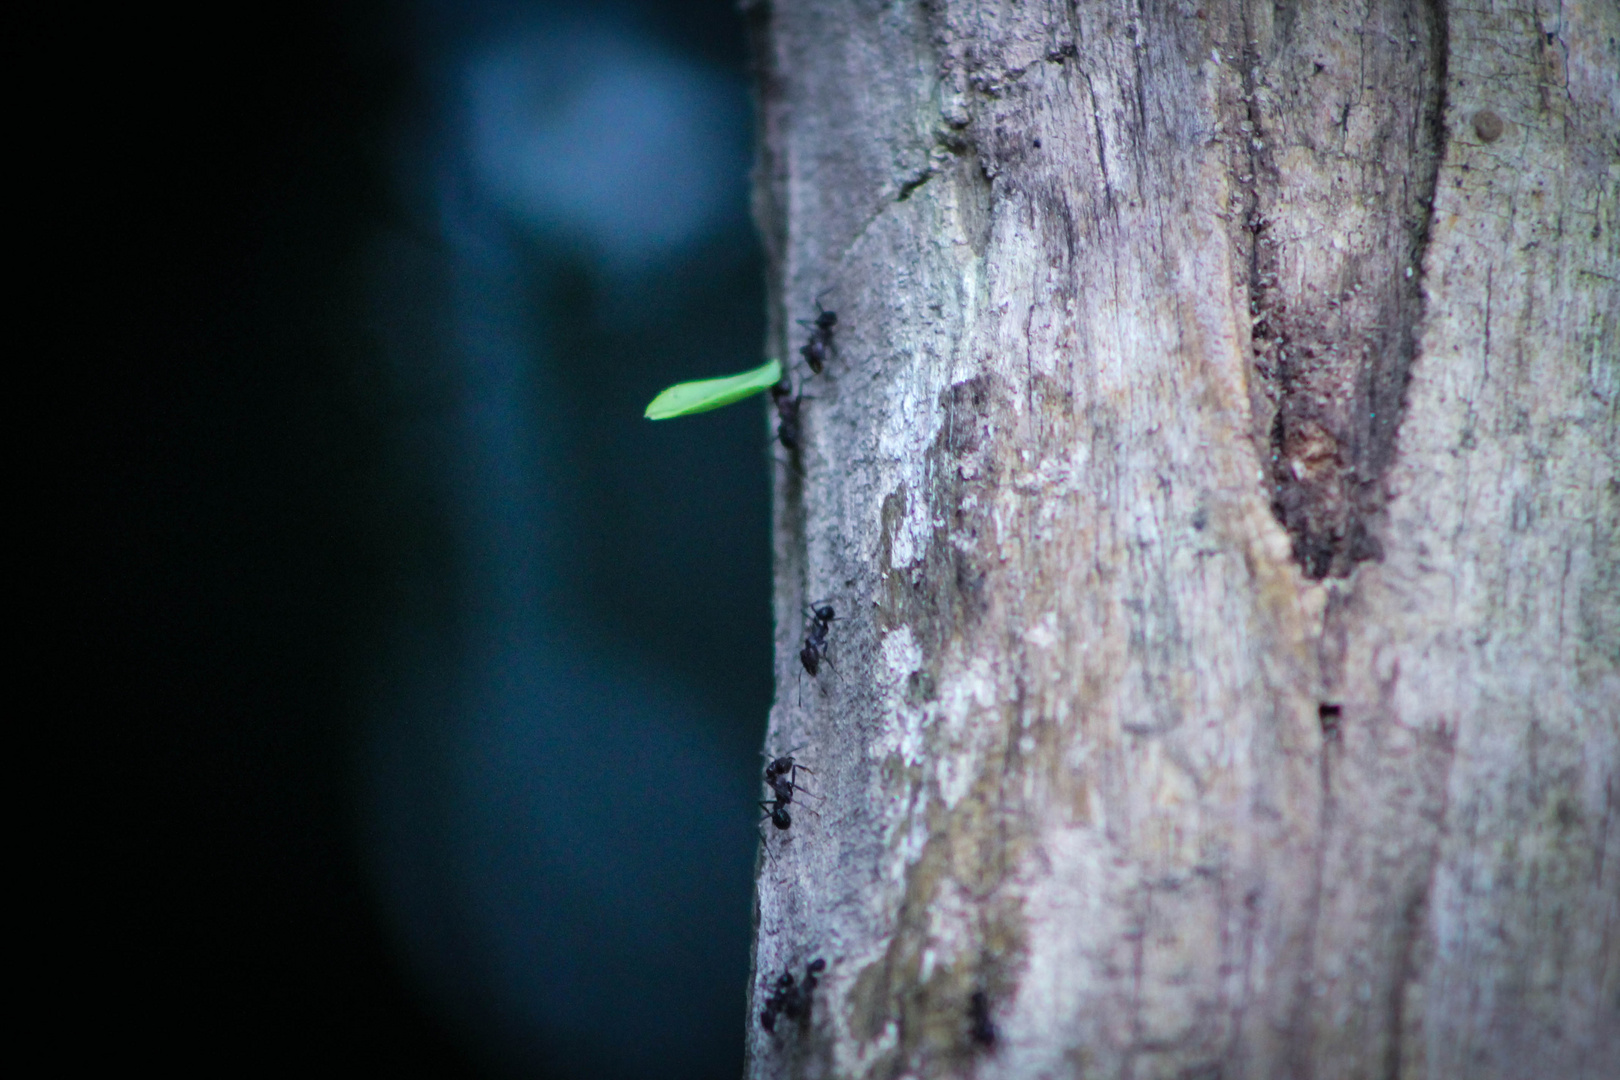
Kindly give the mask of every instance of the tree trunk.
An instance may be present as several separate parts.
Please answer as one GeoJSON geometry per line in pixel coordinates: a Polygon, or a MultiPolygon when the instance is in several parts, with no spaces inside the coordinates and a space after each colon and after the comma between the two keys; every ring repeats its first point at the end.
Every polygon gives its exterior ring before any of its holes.
{"type": "Polygon", "coordinates": [[[755,197],[771,263],[773,352],[796,357],[818,299],[839,316],[825,373],[796,370],[804,393],[802,450],[776,453],[777,700],[766,747],[815,769],[760,861],[748,1073],[752,1077],[1609,1077],[1620,1052],[1620,221],[1620,9],[1610,0],[1548,8],[1367,3],[823,2],[754,5],[763,147],[755,197]],[[825,959],[809,1017],[760,1024],[775,979],[825,959]],[[812,679],[798,657],[810,601],[830,602],[829,663],[812,679]]]}

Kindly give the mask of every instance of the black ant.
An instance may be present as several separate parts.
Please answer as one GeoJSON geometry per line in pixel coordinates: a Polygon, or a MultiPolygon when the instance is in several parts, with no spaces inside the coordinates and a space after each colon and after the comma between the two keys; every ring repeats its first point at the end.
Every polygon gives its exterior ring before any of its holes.
{"type": "Polygon", "coordinates": [[[810,334],[805,345],[801,347],[800,353],[813,373],[820,374],[823,370],[827,356],[832,344],[832,335],[837,322],[836,312],[823,309],[817,300],[818,314],[814,320],[799,320],[799,325],[810,327],[810,334]]]}
{"type": "Polygon", "coordinates": [[[767,784],[784,804],[792,802],[793,793],[804,789],[796,781],[797,773],[801,771],[813,774],[813,770],[796,762],[793,755],[801,747],[797,747],[793,750],[768,762],[764,772],[764,777],[767,784]]]}
{"type": "Polygon", "coordinates": [[[792,803],[796,793],[812,794],[796,783],[798,771],[813,772],[808,767],[798,764],[793,757],[795,750],[774,759],[767,764],[764,773],[765,782],[772,791],[775,798],[760,801],[759,806],[767,811],[766,816],[779,831],[791,828],[792,820],[787,808],[792,803]]]}
{"type": "Polygon", "coordinates": [[[975,990],[971,995],[969,1009],[969,1035],[974,1043],[987,1049],[995,1048],[998,1038],[998,1032],[990,1016],[988,995],[982,990],[975,990]]]}
{"type": "Polygon", "coordinates": [[[770,388],[770,393],[779,417],[777,436],[783,447],[794,453],[799,449],[801,428],[800,413],[801,397],[793,394],[791,386],[785,378],[770,388]]]}
{"type": "Polygon", "coordinates": [[[808,963],[802,984],[797,983],[791,971],[785,971],[775,982],[774,987],[760,1014],[760,1022],[766,1031],[774,1034],[777,1016],[781,1015],[796,1021],[809,1019],[813,993],[818,984],[818,975],[825,970],[826,965],[823,959],[818,958],[808,963]]]}
{"type": "Polygon", "coordinates": [[[812,677],[817,677],[821,663],[828,660],[828,644],[827,639],[831,621],[835,621],[834,608],[830,605],[820,605],[807,608],[811,617],[806,629],[803,646],[799,655],[804,668],[812,677]]]}

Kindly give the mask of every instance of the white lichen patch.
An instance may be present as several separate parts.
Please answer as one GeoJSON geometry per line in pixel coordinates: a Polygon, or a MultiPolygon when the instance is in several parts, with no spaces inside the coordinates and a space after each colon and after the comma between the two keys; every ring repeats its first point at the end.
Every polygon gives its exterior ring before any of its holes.
{"type": "Polygon", "coordinates": [[[1051,649],[1058,643],[1057,617],[1055,612],[1048,612],[1036,623],[1025,630],[1022,635],[1025,641],[1034,647],[1045,650],[1051,649]]]}
{"type": "Polygon", "coordinates": [[[908,704],[906,698],[908,684],[923,662],[922,650],[910,627],[903,625],[883,635],[879,647],[880,661],[872,675],[883,696],[884,723],[881,736],[871,744],[874,756],[897,754],[908,764],[919,762],[923,756],[922,733],[927,711],[908,704]]]}

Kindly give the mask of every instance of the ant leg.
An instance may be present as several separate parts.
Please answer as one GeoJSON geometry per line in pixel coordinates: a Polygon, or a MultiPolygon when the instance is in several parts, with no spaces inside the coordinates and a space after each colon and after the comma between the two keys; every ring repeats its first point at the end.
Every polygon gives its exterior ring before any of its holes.
{"type": "MultiPolygon", "coordinates": [[[[788,796],[783,802],[789,805],[801,795],[821,799],[820,794],[812,791],[796,781],[788,781],[786,785],[788,796]]],[[[774,783],[767,782],[779,794],[784,790],[781,780],[774,783]]]]}
{"type": "Polygon", "coordinates": [[[824,655],[821,661],[826,664],[829,669],[832,670],[835,676],[840,683],[845,683],[841,675],[836,666],[829,657],[824,655]]]}
{"type": "Polygon", "coordinates": [[[802,794],[812,797],[820,798],[818,793],[812,792],[798,782],[795,776],[799,770],[814,775],[813,771],[807,767],[795,764],[793,768],[793,773],[790,777],[788,783],[790,789],[795,795],[802,794]]]}

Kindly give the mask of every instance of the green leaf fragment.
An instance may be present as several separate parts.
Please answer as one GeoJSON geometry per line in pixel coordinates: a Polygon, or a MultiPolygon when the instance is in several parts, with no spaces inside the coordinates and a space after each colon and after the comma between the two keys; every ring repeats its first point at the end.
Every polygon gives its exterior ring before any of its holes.
{"type": "Polygon", "coordinates": [[[768,388],[781,380],[782,372],[781,363],[773,358],[758,368],[733,376],[685,382],[668,387],[658,394],[646,408],[645,415],[648,419],[658,420],[699,413],[729,405],[768,388]]]}

